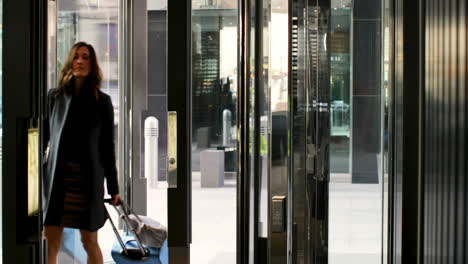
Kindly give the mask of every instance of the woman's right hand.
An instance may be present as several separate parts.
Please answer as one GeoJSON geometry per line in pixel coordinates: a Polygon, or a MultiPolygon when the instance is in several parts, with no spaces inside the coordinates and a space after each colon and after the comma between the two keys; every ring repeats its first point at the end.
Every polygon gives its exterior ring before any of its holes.
{"type": "Polygon", "coordinates": [[[115,205],[113,206],[117,206],[119,201],[121,200],[119,199],[121,199],[119,194],[115,194],[117,195],[111,195],[112,199],[110,202],[110,204],[115,205]]]}

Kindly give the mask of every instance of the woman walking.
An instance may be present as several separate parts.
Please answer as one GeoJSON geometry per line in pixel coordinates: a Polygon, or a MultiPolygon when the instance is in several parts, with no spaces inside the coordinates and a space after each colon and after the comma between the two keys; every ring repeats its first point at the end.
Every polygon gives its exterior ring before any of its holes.
{"type": "Polygon", "coordinates": [[[44,233],[48,241],[48,264],[56,264],[64,227],[80,229],[82,243],[88,255],[88,263],[95,264],[103,264],[103,258],[98,242],[97,232],[104,224],[107,218],[104,207],[104,178],[107,182],[107,193],[112,196],[112,203],[116,204],[120,197],[117,176],[114,142],[114,117],[113,108],[110,96],[100,91],[102,76],[94,49],[91,45],[84,42],[79,42],[72,47],[68,55],[59,77],[59,87],[48,92],[48,114],[45,124],[45,143],[48,143],[47,158],[47,167],[43,182],[43,197],[44,233]]]}

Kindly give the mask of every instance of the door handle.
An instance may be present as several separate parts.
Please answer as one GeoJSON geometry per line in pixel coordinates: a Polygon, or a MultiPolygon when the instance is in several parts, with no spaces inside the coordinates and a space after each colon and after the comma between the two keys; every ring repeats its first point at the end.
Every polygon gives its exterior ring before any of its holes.
{"type": "Polygon", "coordinates": [[[168,114],[168,175],[167,180],[168,184],[168,188],[177,188],[177,111],[169,111],[168,114]]]}
{"type": "Polygon", "coordinates": [[[39,174],[40,167],[39,164],[39,130],[36,128],[29,128],[27,132],[28,134],[28,171],[28,216],[32,217],[33,216],[39,214],[39,203],[40,205],[39,196],[39,187],[40,183],[39,174]]]}

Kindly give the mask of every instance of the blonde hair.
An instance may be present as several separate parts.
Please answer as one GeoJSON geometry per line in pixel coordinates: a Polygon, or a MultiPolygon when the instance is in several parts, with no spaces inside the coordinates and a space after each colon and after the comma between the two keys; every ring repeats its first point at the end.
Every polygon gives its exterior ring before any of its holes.
{"type": "Polygon", "coordinates": [[[89,52],[90,57],[91,69],[89,74],[87,78],[87,83],[92,86],[95,95],[97,100],[98,92],[101,86],[102,76],[102,72],[98,64],[96,53],[92,45],[85,42],[78,42],[71,48],[68,54],[65,62],[62,68],[60,73],[58,82],[59,88],[59,92],[67,93],[67,87],[73,78],[73,74],[72,67],[76,54],[79,48],[83,47],[87,47],[89,52]]]}

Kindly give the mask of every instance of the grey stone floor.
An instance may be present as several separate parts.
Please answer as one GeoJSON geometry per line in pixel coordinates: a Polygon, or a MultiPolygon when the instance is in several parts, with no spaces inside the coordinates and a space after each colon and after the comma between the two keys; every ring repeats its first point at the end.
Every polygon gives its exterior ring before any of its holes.
{"type": "Polygon", "coordinates": [[[386,253],[382,251],[382,239],[386,237],[382,231],[382,217],[383,213],[382,192],[382,185],[378,184],[360,184],[338,183],[330,183],[329,212],[329,263],[337,264],[364,263],[372,264],[377,263],[382,263],[382,255],[386,253]]]}
{"type": "MultiPolygon", "coordinates": [[[[386,237],[382,230],[382,207],[387,208],[382,202],[382,184],[351,184],[347,175],[335,175],[335,180],[330,184],[329,241],[329,263],[336,264],[373,264],[382,263],[382,256],[387,253],[382,251],[382,242],[386,237]]],[[[236,251],[236,190],[234,180],[226,180],[224,188],[200,188],[199,173],[194,173],[192,198],[193,214],[192,224],[193,230],[193,239],[191,247],[191,262],[196,264],[203,263],[211,264],[218,263],[235,263],[236,251]]],[[[148,210],[149,216],[167,225],[167,191],[162,183],[158,189],[150,189],[150,206],[148,210]]],[[[106,263],[113,263],[110,253],[111,246],[116,240],[108,222],[100,231],[99,238],[106,263]]],[[[77,263],[67,258],[66,263],[77,263]]],[[[110,211],[115,219],[115,212],[110,211]]]]}
{"type": "MultiPolygon", "coordinates": [[[[352,263],[367,264],[373,264],[382,263],[382,238],[382,184],[351,184],[348,175],[335,174],[330,185],[329,246],[329,263],[336,264],[348,264],[352,263]]],[[[192,198],[193,214],[192,224],[193,230],[193,239],[191,247],[191,263],[214,263],[235,263],[236,243],[236,190],[234,180],[225,181],[225,187],[219,188],[200,188],[199,173],[194,173],[192,198]]],[[[163,187],[155,190],[150,190],[151,206],[148,210],[150,217],[167,224],[166,191],[163,187]]],[[[109,235],[105,227],[101,233],[102,245],[113,242],[113,238],[104,241],[109,235]]]]}

